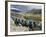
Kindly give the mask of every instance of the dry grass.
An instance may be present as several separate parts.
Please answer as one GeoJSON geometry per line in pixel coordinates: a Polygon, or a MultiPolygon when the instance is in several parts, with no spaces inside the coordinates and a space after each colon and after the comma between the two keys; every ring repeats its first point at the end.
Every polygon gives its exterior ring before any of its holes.
{"type": "Polygon", "coordinates": [[[37,21],[41,21],[42,20],[42,16],[39,14],[35,14],[29,13],[26,13],[22,14],[15,15],[18,17],[22,17],[23,15],[23,18],[28,19],[32,19],[37,21]]]}
{"type": "Polygon", "coordinates": [[[41,21],[42,20],[42,16],[39,14],[34,15],[36,14],[25,14],[24,17],[26,19],[30,19],[30,18],[34,20],[41,21]]]}

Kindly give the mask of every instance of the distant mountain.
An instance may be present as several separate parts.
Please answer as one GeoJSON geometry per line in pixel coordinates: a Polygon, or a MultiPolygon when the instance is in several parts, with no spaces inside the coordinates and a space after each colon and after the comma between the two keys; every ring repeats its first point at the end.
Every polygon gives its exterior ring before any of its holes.
{"type": "Polygon", "coordinates": [[[31,9],[33,10],[29,10],[27,13],[39,14],[43,13],[42,12],[42,10],[40,9],[31,9]]]}
{"type": "Polygon", "coordinates": [[[11,9],[11,11],[16,12],[20,12],[22,11],[11,9]]]}
{"type": "Polygon", "coordinates": [[[41,14],[42,12],[42,10],[40,9],[34,9],[26,11],[22,11],[14,9],[11,9],[12,12],[10,12],[14,14],[19,13],[30,13],[37,14],[41,14]]]}

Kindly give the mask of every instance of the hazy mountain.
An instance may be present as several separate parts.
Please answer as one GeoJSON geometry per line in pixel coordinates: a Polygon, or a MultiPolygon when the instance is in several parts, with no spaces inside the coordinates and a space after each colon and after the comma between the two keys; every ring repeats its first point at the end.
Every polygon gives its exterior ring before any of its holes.
{"type": "Polygon", "coordinates": [[[40,9],[31,9],[33,10],[29,10],[27,13],[39,14],[43,13],[42,12],[42,10],[40,9]]]}
{"type": "Polygon", "coordinates": [[[39,6],[35,5],[19,5],[11,4],[11,9],[10,7],[11,11],[18,13],[16,12],[27,12],[32,10],[33,9],[41,9],[41,6],[37,5],[39,6]]]}
{"type": "Polygon", "coordinates": [[[20,12],[22,11],[11,9],[11,11],[16,12],[20,12]]]}

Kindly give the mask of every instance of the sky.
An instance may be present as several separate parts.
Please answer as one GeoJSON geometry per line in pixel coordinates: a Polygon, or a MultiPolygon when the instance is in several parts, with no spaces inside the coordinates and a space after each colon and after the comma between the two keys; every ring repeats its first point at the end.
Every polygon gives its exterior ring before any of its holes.
{"type": "Polygon", "coordinates": [[[28,11],[34,9],[41,9],[41,6],[35,5],[11,5],[11,9],[19,12],[20,11],[28,11]]]}

